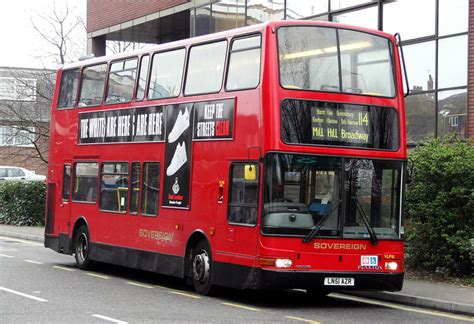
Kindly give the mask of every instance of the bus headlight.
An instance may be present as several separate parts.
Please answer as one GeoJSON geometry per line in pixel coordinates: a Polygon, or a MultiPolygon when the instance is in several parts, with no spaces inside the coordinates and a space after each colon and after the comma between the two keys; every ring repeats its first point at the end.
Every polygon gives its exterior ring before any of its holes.
{"type": "Polygon", "coordinates": [[[397,270],[398,268],[398,264],[399,263],[391,261],[393,262],[385,262],[385,268],[388,270],[397,270]]]}
{"type": "Polygon", "coordinates": [[[276,259],[275,264],[276,267],[279,268],[291,268],[292,266],[292,260],[290,259],[276,259]]]}

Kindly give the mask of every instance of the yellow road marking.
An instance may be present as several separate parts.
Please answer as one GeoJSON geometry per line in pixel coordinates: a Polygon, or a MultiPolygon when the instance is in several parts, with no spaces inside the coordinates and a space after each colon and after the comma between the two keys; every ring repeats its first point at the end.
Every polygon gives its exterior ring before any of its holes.
{"type": "Polygon", "coordinates": [[[153,289],[154,287],[152,286],[139,283],[133,282],[126,282],[127,284],[140,287],[149,289],[153,289]]]}
{"type": "Polygon", "coordinates": [[[41,262],[30,260],[25,259],[24,261],[29,263],[38,264],[44,264],[41,262]]]}
{"type": "Polygon", "coordinates": [[[158,285],[154,285],[154,287],[166,290],[172,290],[170,288],[163,286],[158,285]]]}
{"type": "Polygon", "coordinates": [[[416,308],[408,306],[403,306],[386,302],[380,301],[376,301],[360,297],[344,296],[336,293],[332,293],[331,296],[332,297],[365,303],[375,305],[387,307],[400,310],[418,313],[430,315],[439,317],[443,317],[463,321],[474,322],[474,317],[465,316],[446,313],[438,311],[434,311],[416,308]]]}
{"type": "Polygon", "coordinates": [[[99,278],[104,279],[110,279],[110,277],[104,275],[94,274],[96,273],[91,273],[87,272],[86,275],[99,278]]]}
{"type": "Polygon", "coordinates": [[[203,298],[202,297],[197,295],[185,293],[178,291],[172,290],[168,290],[168,292],[174,294],[188,297],[192,298],[197,299],[203,298]]]}
{"type": "Polygon", "coordinates": [[[12,258],[16,258],[13,256],[4,254],[0,254],[1,257],[12,258]]]}
{"type": "Polygon", "coordinates": [[[305,319],[297,317],[291,316],[285,316],[286,318],[294,320],[301,321],[314,324],[319,324],[322,323],[317,321],[305,319]]]}
{"type": "Polygon", "coordinates": [[[56,266],[54,266],[52,267],[58,269],[72,272],[76,271],[75,269],[65,268],[67,267],[56,266]]]}
{"type": "Polygon", "coordinates": [[[259,309],[255,308],[242,305],[232,303],[228,303],[224,302],[221,304],[229,306],[234,307],[240,308],[253,311],[260,311],[259,309]]]}

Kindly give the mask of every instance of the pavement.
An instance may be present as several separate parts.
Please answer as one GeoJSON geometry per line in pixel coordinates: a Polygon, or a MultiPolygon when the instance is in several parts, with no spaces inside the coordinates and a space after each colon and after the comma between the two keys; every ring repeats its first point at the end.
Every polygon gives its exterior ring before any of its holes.
{"type": "MultiPolygon", "coordinates": [[[[370,292],[364,291],[347,293],[347,294],[394,303],[412,306],[465,315],[474,316],[474,288],[470,287],[464,287],[457,285],[418,280],[405,279],[403,289],[398,292],[370,292]]],[[[0,224],[0,236],[11,237],[40,242],[44,241],[44,227],[22,227],[0,224]]]]}

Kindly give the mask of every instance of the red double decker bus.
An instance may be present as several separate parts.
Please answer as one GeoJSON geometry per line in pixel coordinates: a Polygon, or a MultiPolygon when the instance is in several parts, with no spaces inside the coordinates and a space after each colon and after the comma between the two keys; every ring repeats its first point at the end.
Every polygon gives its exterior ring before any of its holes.
{"type": "Polygon", "coordinates": [[[340,289],[401,290],[404,275],[402,211],[404,174],[406,155],[403,87],[398,45],[394,37],[378,31],[323,22],[297,21],[278,21],[161,45],[156,48],[69,64],[59,69],[52,110],[45,245],[57,252],[74,255],[79,268],[87,268],[93,260],[186,278],[200,294],[207,294],[214,284],[242,289],[301,288],[317,295],[340,289]]]}

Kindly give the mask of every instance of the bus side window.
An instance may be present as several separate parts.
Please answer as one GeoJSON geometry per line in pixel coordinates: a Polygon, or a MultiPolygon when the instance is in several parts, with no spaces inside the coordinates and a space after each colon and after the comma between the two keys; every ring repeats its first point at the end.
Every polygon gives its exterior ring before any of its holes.
{"type": "Polygon", "coordinates": [[[160,162],[145,162],[143,168],[142,186],[141,207],[141,211],[142,215],[151,216],[158,216],[158,208],[160,177],[160,162]]]}
{"type": "Polygon", "coordinates": [[[101,182],[101,188],[100,203],[99,205],[101,210],[118,212],[121,213],[126,213],[128,202],[128,175],[129,167],[128,163],[102,163],[101,182]]]}
{"type": "Polygon", "coordinates": [[[261,48],[260,50],[261,36],[257,34],[257,36],[235,39],[232,44],[230,52],[229,64],[226,85],[226,90],[235,90],[256,88],[259,83],[260,74],[261,48]]]}
{"type": "Polygon", "coordinates": [[[259,168],[257,164],[253,163],[235,163],[231,165],[231,185],[229,197],[228,218],[228,223],[237,224],[245,224],[254,225],[257,223],[258,207],[259,179],[259,168]]]}
{"type": "Polygon", "coordinates": [[[79,162],[74,165],[73,189],[72,198],[73,201],[94,203],[97,201],[98,189],[98,174],[99,168],[97,162],[79,162]]]}
{"type": "Polygon", "coordinates": [[[57,109],[73,108],[76,104],[76,100],[77,90],[79,78],[79,69],[75,69],[73,70],[63,71],[61,77],[60,90],[58,102],[57,109]]]}
{"type": "Polygon", "coordinates": [[[133,162],[132,164],[131,175],[131,183],[130,204],[130,214],[135,215],[138,213],[139,204],[140,182],[140,163],[138,162],[133,162]]]}
{"type": "Polygon", "coordinates": [[[142,101],[144,98],[148,72],[150,57],[149,55],[144,55],[141,59],[139,75],[137,88],[136,97],[136,101],[142,101]]]}
{"type": "Polygon", "coordinates": [[[136,58],[114,62],[111,64],[107,86],[107,94],[105,102],[106,104],[121,103],[129,102],[132,100],[135,83],[137,68],[138,59],[136,58]]]}
{"type": "Polygon", "coordinates": [[[219,92],[222,86],[222,82],[227,49],[227,41],[220,41],[191,47],[189,57],[187,69],[185,89],[185,95],[192,95],[208,93],[214,93],[219,92]]]}
{"type": "Polygon", "coordinates": [[[62,194],[62,200],[65,201],[69,201],[70,194],[70,190],[71,170],[71,165],[69,164],[65,164],[63,168],[63,175],[62,194]]]}
{"type": "Polygon", "coordinates": [[[155,99],[177,97],[181,91],[181,84],[183,76],[183,72],[185,61],[186,50],[184,48],[165,52],[155,53],[153,56],[148,95],[148,99],[155,99]]]}
{"type": "Polygon", "coordinates": [[[104,86],[106,75],[107,64],[105,63],[87,67],[83,69],[81,84],[80,96],[78,106],[79,107],[97,106],[101,105],[104,91],[104,86]]]}

